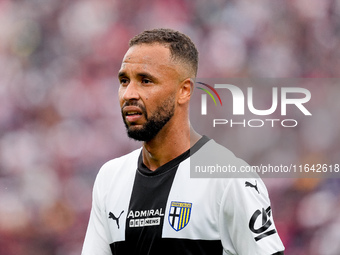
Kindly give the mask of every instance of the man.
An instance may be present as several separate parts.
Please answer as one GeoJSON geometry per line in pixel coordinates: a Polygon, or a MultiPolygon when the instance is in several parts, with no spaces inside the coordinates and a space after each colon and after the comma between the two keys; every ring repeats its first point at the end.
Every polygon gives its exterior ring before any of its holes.
{"type": "Polygon", "coordinates": [[[123,118],[129,137],[143,142],[142,148],[106,163],[99,172],[94,185],[92,210],[83,248],[82,255],[127,254],[225,254],[258,255],[283,254],[283,247],[272,220],[269,198],[263,182],[259,179],[251,178],[246,180],[239,178],[210,179],[190,178],[190,159],[201,156],[210,151],[219,151],[229,164],[241,165],[246,163],[236,157],[229,151],[206,137],[195,132],[189,123],[189,102],[193,87],[193,78],[197,75],[198,53],[194,44],[186,35],[169,29],[156,29],[142,32],[130,41],[129,48],[125,55],[118,75],[120,83],[119,98],[123,118]]]}

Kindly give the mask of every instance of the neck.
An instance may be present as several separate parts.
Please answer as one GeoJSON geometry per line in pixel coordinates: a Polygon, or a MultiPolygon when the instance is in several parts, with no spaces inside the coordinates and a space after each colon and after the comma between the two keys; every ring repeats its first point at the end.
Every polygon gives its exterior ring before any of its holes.
{"type": "Polygon", "coordinates": [[[143,162],[151,171],[155,170],[173,159],[177,157],[189,149],[195,143],[199,140],[201,136],[193,130],[189,123],[185,126],[177,129],[168,127],[165,126],[151,141],[144,142],[143,147],[143,162]]]}

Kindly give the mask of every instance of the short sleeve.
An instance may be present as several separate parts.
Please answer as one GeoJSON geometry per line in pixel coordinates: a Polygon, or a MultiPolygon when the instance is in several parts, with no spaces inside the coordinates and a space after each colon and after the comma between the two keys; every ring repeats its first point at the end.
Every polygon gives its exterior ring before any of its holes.
{"type": "Polygon", "coordinates": [[[106,216],[103,204],[104,199],[104,195],[100,188],[100,171],[94,184],[92,200],[92,205],[89,222],[84,242],[82,251],[81,255],[108,255],[112,254],[110,248],[107,236],[108,232],[106,228],[107,224],[105,223],[106,219],[106,216]]]}
{"type": "Polygon", "coordinates": [[[273,219],[273,215],[267,190],[263,182],[260,178],[251,178],[247,179],[235,178],[230,181],[224,192],[221,203],[220,214],[220,232],[225,254],[242,255],[270,255],[284,250],[284,247],[277,232],[273,219]]]}

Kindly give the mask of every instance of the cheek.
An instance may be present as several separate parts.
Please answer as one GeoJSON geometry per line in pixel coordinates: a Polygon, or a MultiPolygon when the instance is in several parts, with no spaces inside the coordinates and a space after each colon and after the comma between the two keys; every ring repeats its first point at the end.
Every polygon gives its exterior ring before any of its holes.
{"type": "Polygon", "coordinates": [[[124,93],[124,89],[120,88],[118,90],[118,99],[121,107],[123,105],[124,101],[123,97],[124,93]]]}

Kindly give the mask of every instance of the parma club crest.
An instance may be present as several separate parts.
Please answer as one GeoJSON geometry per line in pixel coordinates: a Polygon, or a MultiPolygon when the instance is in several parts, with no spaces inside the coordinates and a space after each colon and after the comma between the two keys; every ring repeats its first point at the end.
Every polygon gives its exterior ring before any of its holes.
{"type": "Polygon", "coordinates": [[[171,201],[171,205],[168,219],[170,224],[174,230],[178,231],[182,229],[189,223],[192,205],[192,203],[180,202],[171,201]]]}

